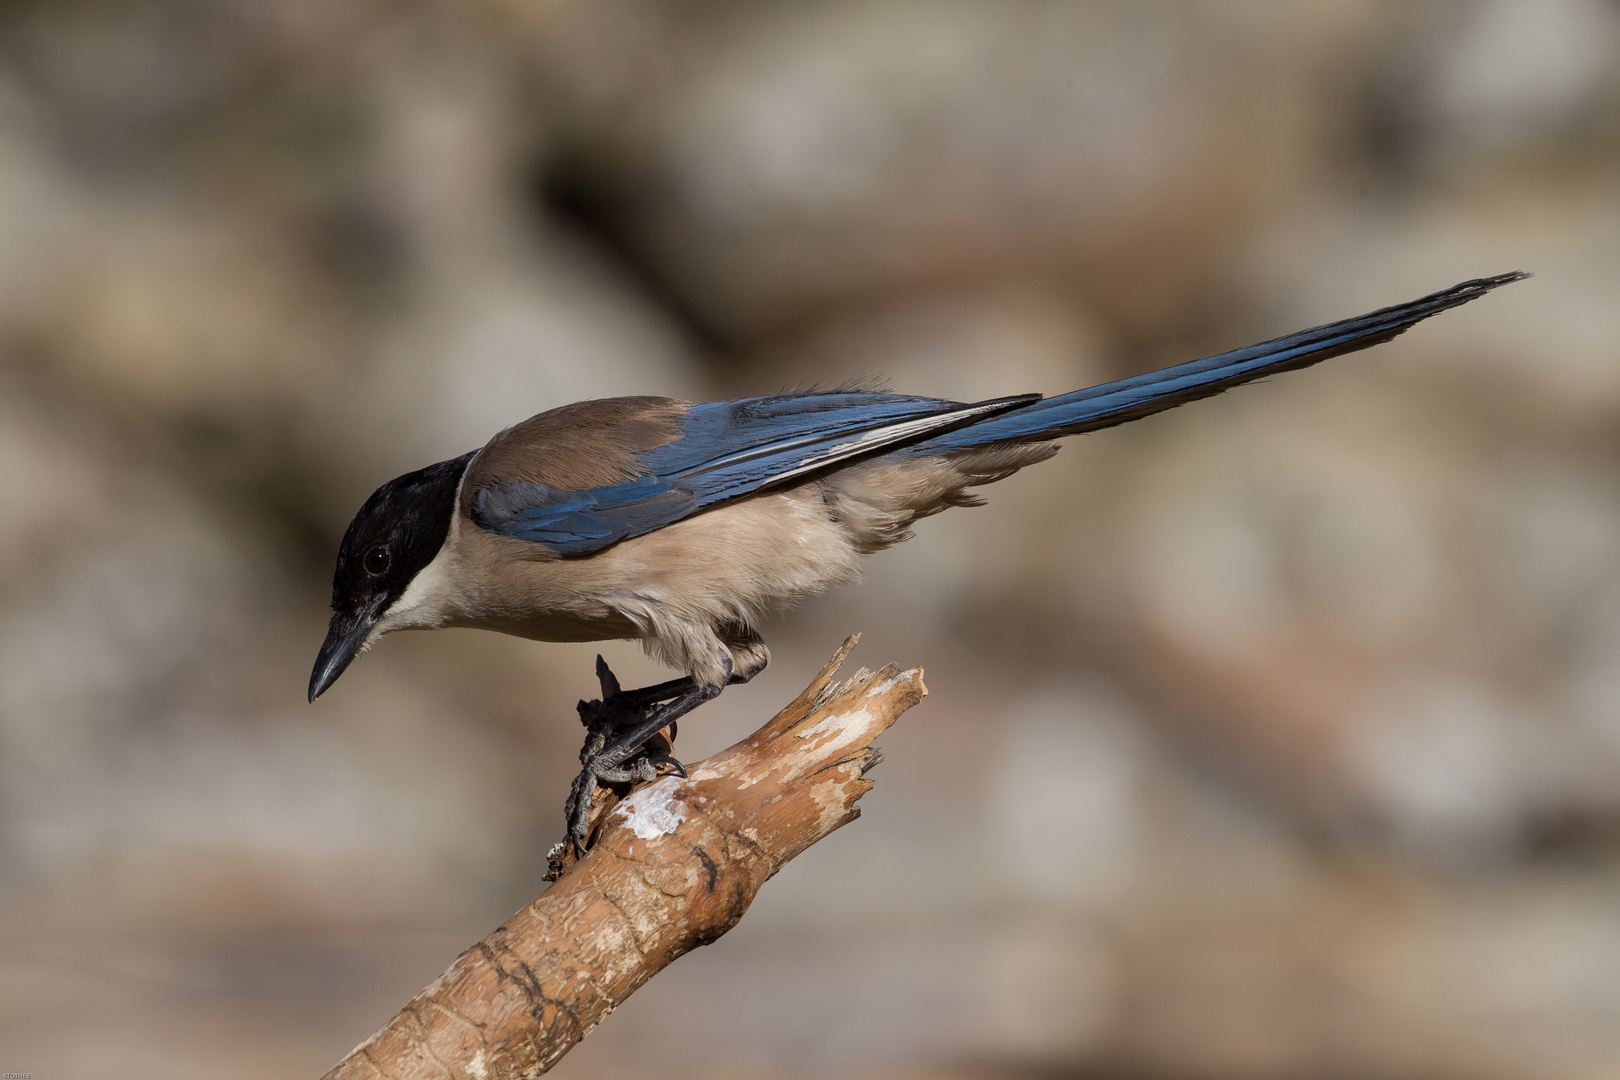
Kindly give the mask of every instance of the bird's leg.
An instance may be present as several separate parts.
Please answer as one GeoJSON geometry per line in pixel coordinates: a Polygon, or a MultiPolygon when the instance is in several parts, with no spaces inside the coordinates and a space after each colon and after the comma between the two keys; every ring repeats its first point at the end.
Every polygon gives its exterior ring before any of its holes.
{"type": "MultiPolygon", "coordinates": [[[[581,751],[581,762],[600,750],[614,735],[645,718],[649,708],[660,702],[679,697],[693,688],[693,680],[687,677],[629,691],[621,690],[617,679],[602,657],[598,655],[596,672],[601,686],[601,699],[594,701],[579,701],[578,707],[581,723],[587,728],[587,737],[581,751]]],[[[673,721],[669,737],[671,744],[675,736],[673,721]]]]}
{"type": "Polygon", "coordinates": [[[644,708],[648,705],[671,699],[690,690],[695,685],[691,677],[684,677],[645,687],[629,690],[622,690],[616,677],[602,657],[598,654],[596,670],[602,692],[602,705],[610,704],[627,709],[644,708]]]}
{"type": "Polygon", "coordinates": [[[720,694],[722,687],[701,687],[688,677],[630,691],[622,691],[607,665],[599,656],[597,671],[604,697],[598,702],[580,702],[579,711],[588,733],[579,757],[583,767],[573,783],[565,808],[569,840],[582,855],[590,828],[589,815],[593,794],[602,783],[624,783],[657,778],[659,766],[668,766],[684,777],[685,767],[668,753],[649,747],[649,741],[667,728],[671,750],[678,718],[720,694]]]}

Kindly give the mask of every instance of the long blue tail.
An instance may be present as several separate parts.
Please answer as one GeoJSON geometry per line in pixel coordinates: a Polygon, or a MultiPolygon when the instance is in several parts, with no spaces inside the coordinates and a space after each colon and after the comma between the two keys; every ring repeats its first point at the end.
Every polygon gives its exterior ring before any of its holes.
{"type": "Polygon", "coordinates": [[[1530,276],[1525,272],[1514,272],[1465,282],[1423,298],[1232,351],[1032,403],[912,445],[896,453],[911,455],[935,455],[1000,443],[1049,440],[1117,425],[1215,394],[1271,374],[1296,369],[1385,342],[1424,319],[1473,300],[1498,287],[1530,276]]]}

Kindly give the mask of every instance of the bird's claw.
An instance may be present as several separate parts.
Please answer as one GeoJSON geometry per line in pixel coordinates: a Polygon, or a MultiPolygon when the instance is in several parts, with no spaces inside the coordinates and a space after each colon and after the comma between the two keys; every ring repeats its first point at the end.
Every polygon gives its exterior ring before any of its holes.
{"type": "Polygon", "coordinates": [[[619,694],[621,689],[620,684],[604,658],[599,653],[596,658],[596,673],[600,685],[602,699],[604,703],[619,694]]]}
{"type": "Polygon", "coordinates": [[[582,857],[592,828],[591,815],[597,790],[605,785],[630,784],[655,780],[663,767],[683,777],[687,775],[684,765],[669,753],[677,733],[677,723],[673,718],[663,730],[650,734],[639,748],[613,747],[615,737],[640,725],[661,706],[636,690],[626,694],[604,659],[598,655],[596,669],[603,696],[600,700],[578,702],[578,713],[587,733],[579,755],[582,769],[573,781],[565,807],[567,842],[582,857]]]}
{"type": "Polygon", "coordinates": [[[660,767],[667,767],[675,774],[684,779],[689,776],[684,765],[670,754],[647,754],[640,759],[642,764],[653,771],[652,779],[660,775],[656,770],[660,767]]]}
{"type": "MultiPolygon", "coordinates": [[[[604,660],[598,656],[597,674],[604,696],[599,700],[579,702],[578,713],[587,733],[580,755],[582,769],[573,782],[565,808],[568,846],[583,857],[591,831],[597,793],[605,785],[617,785],[657,779],[660,768],[667,768],[685,778],[687,769],[671,755],[679,718],[720,693],[722,686],[701,686],[690,676],[632,690],[623,690],[604,660]]],[[[727,660],[726,677],[732,675],[727,660]]],[[[559,874],[560,861],[552,869],[559,874]]]]}
{"type": "Polygon", "coordinates": [[[688,775],[685,766],[670,754],[644,748],[623,764],[614,765],[604,760],[600,750],[588,755],[582,752],[582,769],[573,782],[565,807],[569,841],[579,856],[584,855],[592,826],[591,815],[596,790],[605,785],[650,782],[662,775],[659,770],[665,768],[684,779],[688,775]]]}

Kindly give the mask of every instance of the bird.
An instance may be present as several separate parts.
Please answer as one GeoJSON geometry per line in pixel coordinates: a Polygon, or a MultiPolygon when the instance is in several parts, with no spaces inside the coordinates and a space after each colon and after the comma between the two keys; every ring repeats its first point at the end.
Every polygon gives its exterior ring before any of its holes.
{"type": "Polygon", "coordinates": [[[1242,348],[1062,395],[1024,394],[971,403],[838,386],[698,404],[652,395],[589,400],[551,409],[498,432],[481,448],[398,477],[378,487],[353,517],[338,547],[329,625],[307,688],[312,704],[361,653],[390,632],[471,626],[550,643],[634,639],[681,677],[637,690],[622,690],[598,657],[604,699],[581,711],[588,734],[565,810],[568,842],[585,851],[589,800],[598,785],[685,771],[670,754],[676,721],[732,684],[747,681],[766,667],[771,657],[758,629],[766,619],[807,596],[856,581],[861,557],[904,541],[921,517],[983,501],[973,490],[1052,457],[1061,438],[1122,424],[1262,378],[1386,342],[1417,323],[1530,275],[1517,271],[1468,281],[1418,299],[1242,348]]]}

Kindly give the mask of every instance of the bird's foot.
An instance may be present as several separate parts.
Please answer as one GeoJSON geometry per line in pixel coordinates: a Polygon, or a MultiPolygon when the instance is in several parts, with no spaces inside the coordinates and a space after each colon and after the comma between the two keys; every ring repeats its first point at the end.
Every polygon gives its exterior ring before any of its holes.
{"type": "MultiPolygon", "coordinates": [[[[638,782],[650,782],[665,774],[662,769],[685,778],[687,774],[684,765],[670,754],[658,751],[651,740],[622,765],[613,765],[608,753],[600,752],[583,760],[581,770],[573,781],[565,806],[565,816],[567,824],[567,844],[576,856],[582,857],[587,849],[591,834],[608,806],[608,800],[596,797],[601,789],[615,787],[628,787],[638,782]]],[[[621,797],[626,791],[617,791],[621,797]]]]}
{"type": "MultiPolygon", "coordinates": [[[[586,729],[586,739],[579,755],[583,765],[618,735],[644,722],[659,703],[675,699],[692,690],[694,682],[688,677],[628,691],[622,690],[616,677],[602,657],[597,656],[596,671],[601,689],[601,699],[578,702],[577,709],[581,723],[586,729]]],[[[667,743],[672,744],[676,734],[676,722],[672,719],[668,725],[667,743]]]]}
{"type": "Polygon", "coordinates": [[[605,787],[655,780],[663,768],[684,777],[687,770],[672,754],[678,718],[719,693],[719,688],[699,688],[689,677],[630,691],[623,690],[603,659],[598,656],[597,671],[603,696],[597,700],[579,702],[578,711],[587,735],[580,754],[582,769],[573,782],[565,807],[567,839],[551,851],[550,861],[553,880],[569,862],[568,853],[581,858],[588,847],[590,835],[608,802],[597,794],[605,787]]]}

